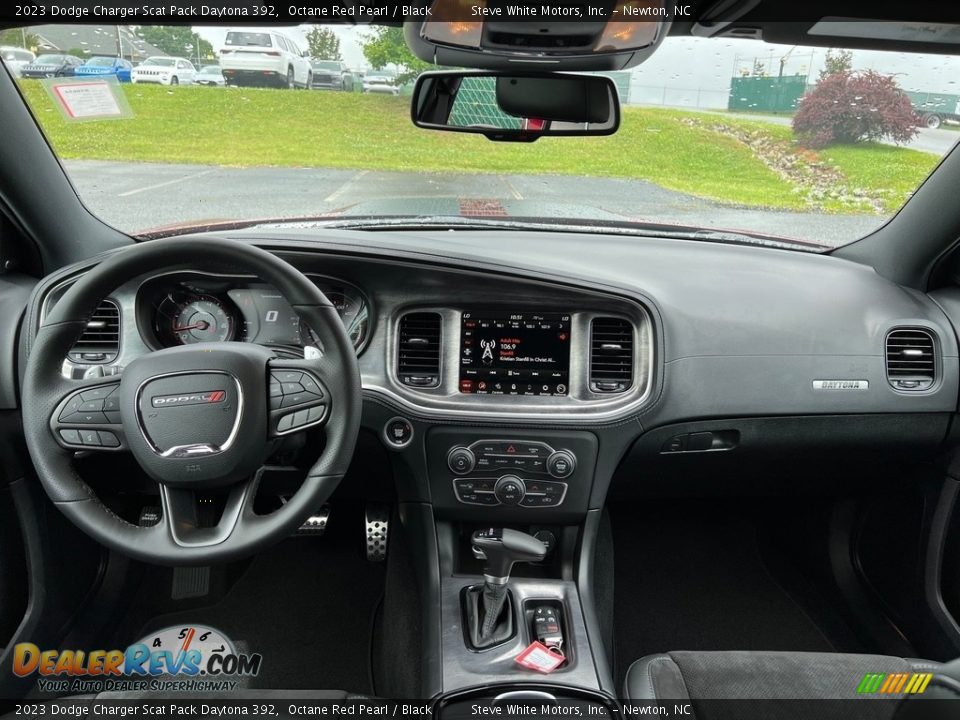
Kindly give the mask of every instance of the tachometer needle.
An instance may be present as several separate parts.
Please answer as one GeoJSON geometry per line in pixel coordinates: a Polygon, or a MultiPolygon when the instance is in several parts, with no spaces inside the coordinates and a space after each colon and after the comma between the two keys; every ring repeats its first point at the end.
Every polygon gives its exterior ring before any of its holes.
{"type": "Polygon", "coordinates": [[[205,321],[200,321],[194,324],[180,327],[173,328],[173,332],[181,332],[195,329],[204,330],[209,329],[209,323],[205,321]]]}

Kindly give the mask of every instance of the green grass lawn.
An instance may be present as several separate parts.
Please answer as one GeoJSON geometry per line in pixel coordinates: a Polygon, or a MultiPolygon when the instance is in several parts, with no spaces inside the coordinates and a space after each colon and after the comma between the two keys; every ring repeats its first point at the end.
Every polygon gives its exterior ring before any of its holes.
{"type": "MultiPolygon", "coordinates": [[[[68,124],[61,116],[39,83],[23,80],[21,86],[56,151],[64,158],[244,166],[278,166],[491,173],[588,175],[642,179],[670,189],[729,203],[784,209],[806,209],[806,204],[788,181],[768,168],[744,144],[705,128],[689,127],[682,122],[689,112],[625,107],[620,132],[606,138],[544,138],[532,144],[491,143],[482,136],[421,130],[410,124],[409,98],[345,93],[197,87],[122,86],[134,115],[131,119],[68,124]]],[[[896,189],[913,188],[932,166],[933,156],[881,146],[836,149],[834,162],[858,182],[886,185],[895,174],[896,189]]],[[[790,133],[789,129],[763,124],[772,132],[790,133]]]]}

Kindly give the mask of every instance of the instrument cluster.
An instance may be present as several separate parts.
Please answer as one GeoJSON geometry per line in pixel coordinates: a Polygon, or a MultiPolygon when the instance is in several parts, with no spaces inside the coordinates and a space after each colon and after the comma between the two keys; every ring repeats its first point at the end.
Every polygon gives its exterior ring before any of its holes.
{"type": "MultiPolygon", "coordinates": [[[[156,348],[212,342],[244,341],[269,346],[286,355],[302,356],[306,347],[320,347],[320,340],[276,289],[253,278],[236,276],[220,276],[199,272],[187,271],[155,277],[143,284],[138,292],[137,305],[138,322],[146,343],[156,348]]],[[[335,307],[358,354],[362,351],[369,336],[371,319],[369,302],[361,290],[350,283],[327,277],[308,275],[335,307]]]]}

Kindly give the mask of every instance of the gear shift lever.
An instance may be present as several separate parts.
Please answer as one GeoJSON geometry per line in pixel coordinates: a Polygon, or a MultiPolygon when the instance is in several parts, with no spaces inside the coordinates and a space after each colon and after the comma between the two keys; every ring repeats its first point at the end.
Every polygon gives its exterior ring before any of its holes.
{"type": "Polygon", "coordinates": [[[490,528],[477,531],[471,536],[474,553],[481,554],[485,558],[484,575],[484,585],[477,614],[468,615],[470,624],[480,626],[471,628],[471,636],[475,638],[475,647],[495,645],[500,635],[512,633],[512,621],[508,623],[500,632],[496,632],[508,597],[507,585],[512,567],[516,562],[531,562],[543,560],[548,547],[534,537],[512,529],[490,528]]]}

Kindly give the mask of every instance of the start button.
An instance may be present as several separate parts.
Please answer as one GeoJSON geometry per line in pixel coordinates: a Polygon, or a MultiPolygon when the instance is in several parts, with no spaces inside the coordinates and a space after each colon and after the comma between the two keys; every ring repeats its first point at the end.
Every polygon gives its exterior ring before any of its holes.
{"type": "Polygon", "coordinates": [[[402,417],[394,417],[385,424],[383,431],[383,439],[387,446],[398,450],[407,447],[412,441],[414,434],[414,429],[410,421],[402,417]]]}

